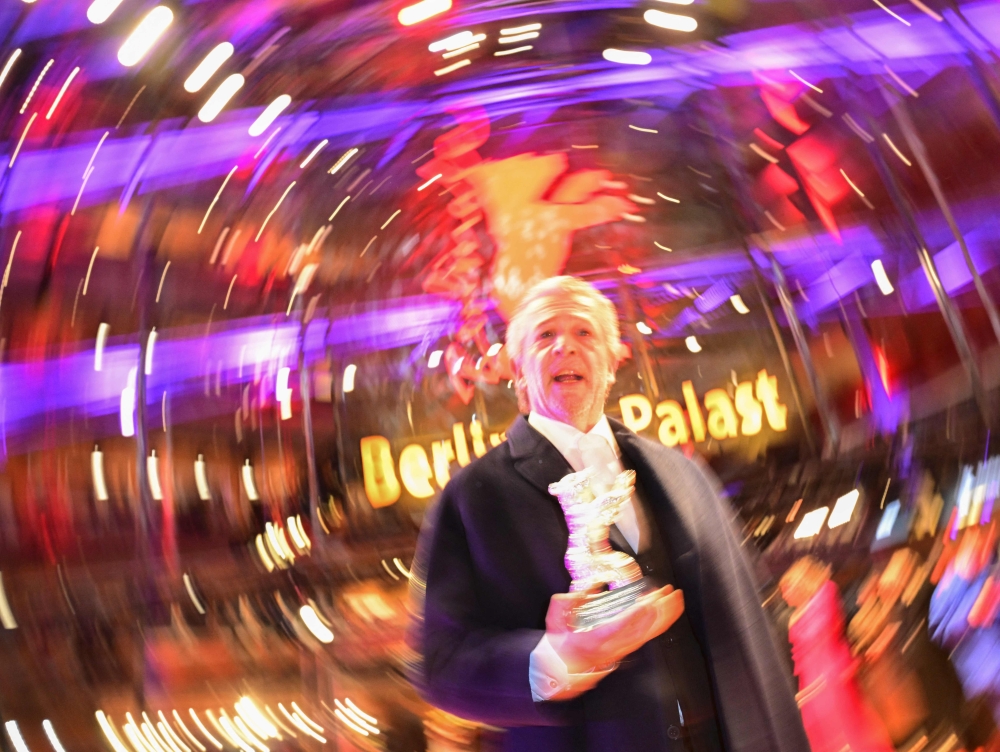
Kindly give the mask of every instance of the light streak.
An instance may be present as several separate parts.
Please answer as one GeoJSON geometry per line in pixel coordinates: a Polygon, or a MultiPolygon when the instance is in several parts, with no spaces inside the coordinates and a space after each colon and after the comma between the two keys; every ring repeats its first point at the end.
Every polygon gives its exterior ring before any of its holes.
{"type": "Polygon", "coordinates": [[[234,274],[228,289],[224,304],[224,310],[227,310],[228,304],[232,290],[238,275],[234,274]]]}
{"type": "Polygon", "coordinates": [[[883,295],[889,295],[894,292],[894,288],[889,279],[882,262],[879,258],[872,262],[871,266],[877,283],[883,295]]]}
{"type": "Polygon", "coordinates": [[[628,128],[641,132],[650,133],[658,135],[659,131],[655,129],[647,128],[642,127],[631,124],[629,124],[628,128]]]}
{"type": "Polygon", "coordinates": [[[397,209],[386,221],[381,227],[380,229],[384,230],[392,221],[397,215],[401,213],[401,209],[397,209]]]}
{"type": "Polygon", "coordinates": [[[672,249],[661,244],[656,241],[654,241],[654,245],[658,248],[667,252],[672,252],[672,249]]]}
{"type": "Polygon", "coordinates": [[[418,191],[422,191],[428,187],[443,176],[439,173],[431,178],[423,184],[417,188],[418,191]]]}
{"type": "Polygon", "coordinates": [[[332,221],[339,212],[344,205],[350,200],[351,196],[347,195],[340,203],[328,219],[328,221],[332,221]]]}
{"type": "Polygon", "coordinates": [[[697,22],[694,18],[687,16],[665,12],[653,9],[649,9],[644,13],[643,17],[646,22],[652,25],[670,30],[685,32],[690,32],[695,30],[698,26],[697,22]]]}
{"type": "Polygon", "coordinates": [[[500,37],[497,41],[501,44],[511,44],[532,39],[539,38],[539,32],[529,32],[527,33],[519,34],[514,36],[506,37],[500,37]]]}
{"type": "Polygon", "coordinates": [[[300,165],[300,168],[305,168],[321,150],[328,145],[329,141],[328,139],[324,139],[318,143],[310,153],[303,161],[300,165]]]}
{"type": "Polygon", "coordinates": [[[123,0],[94,0],[88,8],[87,13],[87,17],[90,22],[96,25],[100,24],[107,20],[110,16],[118,7],[123,0]]]}
{"type": "Polygon", "coordinates": [[[50,59],[46,64],[34,83],[18,114],[24,114],[28,106],[44,77],[50,68],[54,63],[54,59],[50,59]]]}
{"type": "Polygon", "coordinates": [[[688,350],[693,353],[697,353],[702,351],[702,347],[694,335],[691,335],[685,338],[685,344],[688,350]]]}
{"type": "Polygon", "coordinates": [[[334,639],[334,634],[320,619],[313,607],[309,605],[305,605],[300,608],[299,612],[303,622],[309,630],[311,634],[324,644],[330,644],[334,639]]]}
{"type": "Polygon", "coordinates": [[[169,259],[165,265],[164,269],[161,275],[161,279],[158,286],[157,294],[155,300],[156,303],[159,303],[165,279],[171,263],[169,259]]]}
{"type": "Polygon", "coordinates": [[[229,76],[221,83],[199,111],[197,116],[199,120],[205,123],[212,122],[233,97],[243,86],[245,82],[245,77],[238,73],[234,73],[229,76]]]}
{"type": "Polygon", "coordinates": [[[258,117],[250,127],[248,132],[250,136],[256,137],[262,134],[291,103],[291,97],[284,93],[273,100],[258,117]]]}
{"type": "Polygon", "coordinates": [[[14,50],[0,74],[0,87],[4,82],[9,72],[18,58],[20,57],[22,50],[19,48],[14,50]]]}
{"type": "Polygon", "coordinates": [[[494,52],[494,56],[506,56],[533,49],[532,44],[523,46],[507,50],[502,50],[494,52]]]}
{"type": "Polygon", "coordinates": [[[434,76],[441,76],[459,69],[472,63],[469,59],[464,59],[443,68],[434,71],[434,76]]]}
{"type": "Polygon", "coordinates": [[[272,132],[254,155],[254,159],[257,159],[263,152],[276,135],[282,130],[280,126],[272,132]]]}
{"type": "Polygon", "coordinates": [[[267,216],[262,225],[255,238],[255,243],[259,240],[263,232],[271,218],[278,209],[291,189],[293,188],[297,181],[292,181],[290,185],[285,190],[281,197],[278,201],[275,206],[267,216]]]}
{"type": "Polygon", "coordinates": [[[808,81],[803,78],[793,70],[789,69],[789,73],[800,82],[820,94],[824,93],[823,90],[808,81]]]}
{"type": "Polygon", "coordinates": [[[533,23],[522,26],[504,29],[500,29],[500,34],[505,36],[514,35],[540,30],[542,27],[542,23],[533,23]]]}
{"type": "Polygon", "coordinates": [[[329,174],[334,174],[353,156],[358,153],[359,149],[357,148],[351,148],[340,157],[328,171],[329,174]]]}
{"type": "Polygon", "coordinates": [[[57,95],[46,116],[46,120],[50,120],[54,112],[72,81],[80,71],[81,67],[75,67],[66,80],[57,95]]]}
{"type": "Polygon", "coordinates": [[[751,142],[748,147],[757,154],[772,164],[776,164],[779,160],[773,156],[768,153],[755,143],[751,142]]]}
{"type": "Polygon", "coordinates": [[[188,93],[195,93],[201,90],[208,81],[234,53],[234,47],[229,41],[221,43],[211,50],[184,82],[183,87],[188,93]]]}
{"type": "Polygon", "coordinates": [[[749,309],[739,294],[735,294],[730,297],[730,301],[736,311],[741,314],[744,315],[749,313],[749,309]]]}
{"type": "Polygon", "coordinates": [[[189,708],[189,715],[207,740],[215,746],[219,750],[223,750],[223,744],[210,733],[200,720],[193,709],[194,708],[189,708]]]}
{"type": "Polygon", "coordinates": [[[154,8],[144,17],[119,49],[118,56],[119,62],[126,67],[131,67],[140,62],[172,22],[174,14],[170,8],[161,5],[154,8]]]}
{"type": "Polygon", "coordinates": [[[433,16],[450,10],[452,6],[452,0],[421,0],[421,1],[401,9],[397,16],[399,23],[404,26],[410,26],[421,22],[433,16]]]}
{"type": "Polygon", "coordinates": [[[602,52],[602,56],[608,61],[622,64],[637,65],[646,65],[650,63],[653,58],[648,53],[640,51],[629,51],[612,48],[607,48],[602,52]]]}
{"type": "Polygon", "coordinates": [[[909,27],[911,24],[900,16],[894,12],[878,0],[874,0],[872,1],[890,15],[909,27]]]}
{"type": "Polygon", "coordinates": [[[465,54],[481,47],[478,43],[472,43],[467,46],[442,54],[442,59],[448,59],[465,54]]]}
{"type": "Polygon", "coordinates": [[[893,151],[906,166],[912,167],[912,163],[908,160],[892,141],[887,134],[883,133],[882,135],[884,139],[893,151]]]}
{"type": "Polygon", "coordinates": [[[210,214],[220,197],[222,192],[235,172],[239,168],[236,164],[227,175],[208,208],[199,226],[197,234],[201,234],[204,227],[210,214]]]}
{"type": "Polygon", "coordinates": [[[30,118],[22,134],[12,155],[9,163],[9,167],[13,167],[13,166],[29,130],[36,118],[38,113],[34,112],[30,118]]]}

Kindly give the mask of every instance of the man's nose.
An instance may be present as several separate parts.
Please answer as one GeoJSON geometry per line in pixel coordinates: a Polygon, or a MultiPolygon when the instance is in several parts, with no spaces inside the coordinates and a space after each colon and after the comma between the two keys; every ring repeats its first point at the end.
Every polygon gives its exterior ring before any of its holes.
{"type": "Polygon", "coordinates": [[[571,352],[575,351],[575,341],[573,337],[567,334],[557,334],[555,345],[555,350],[560,353],[571,352]]]}

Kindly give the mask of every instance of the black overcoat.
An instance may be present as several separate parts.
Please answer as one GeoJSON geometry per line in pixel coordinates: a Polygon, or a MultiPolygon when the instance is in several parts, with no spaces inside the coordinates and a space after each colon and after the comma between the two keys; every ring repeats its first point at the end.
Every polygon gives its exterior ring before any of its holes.
{"type": "MultiPolygon", "coordinates": [[[[529,681],[529,655],[542,637],[550,596],[569,590],[570,577],[564,565],[567,531],[564,515],[547,486],[572,470],[559,451],[521,416],[510,426],[506,441],[455,474],[427,518],[418,546],[413,578],[419,613],[412,636],[421,658],[416,674],[417,685],[430,702],[455,715],[508,729],[505,746],[512,750],[559,752],[563,750],[665,750],[677,748],[664,735],[665,725],[653,711],[657,683],[645,680],[657,668],[642,648],[592,690],[569,702],[533,702],[529,681]]],[[[644,501],[669,550],[675,585],[684,591],[686,611],[703,650],[715,701],[718,725],[727,752],[809,752],[788,676],[783,671],[750,569],[733,529],[731,509],[720,500],[715,482],[683,454],[643,438],[612,419],[611,425],[626,464],[636,470],[644,501]]]]}

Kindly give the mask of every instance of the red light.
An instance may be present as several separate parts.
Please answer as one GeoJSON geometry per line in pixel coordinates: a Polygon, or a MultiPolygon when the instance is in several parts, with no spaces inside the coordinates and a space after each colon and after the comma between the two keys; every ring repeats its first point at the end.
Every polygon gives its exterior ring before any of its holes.
{"type": "Polygon", "coordinates": [[[876,345],[872,347],[877,369],[879,373],[880,379],[887,395],[891,395],[890,387],[889,368],[888,361],[882,349],[876,345]]]}
{"type": "Polygon", "coordinates": [[[452,0],[420,0],[422,1],[399,10],[398,19],[403,26],[410,26],[424,21],[433,16],[450,10],[452,6],[452,0]]]}

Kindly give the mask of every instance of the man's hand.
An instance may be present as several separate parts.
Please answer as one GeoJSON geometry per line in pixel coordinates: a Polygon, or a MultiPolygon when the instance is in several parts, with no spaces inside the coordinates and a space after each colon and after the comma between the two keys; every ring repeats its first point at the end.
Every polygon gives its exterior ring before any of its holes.
{"type": "Polygon", "coordinates": [[[551,598],[546,618],[546,633],[548,640],[571,674],[585,673],[612,665],[669,629],[684,611],[683,593],[669,586],[640,597],[635,604],[605,623],[585,632],[574,632],[570,624],[571,610],[589,597],[584,593],[556,594],[551,598]]]}

